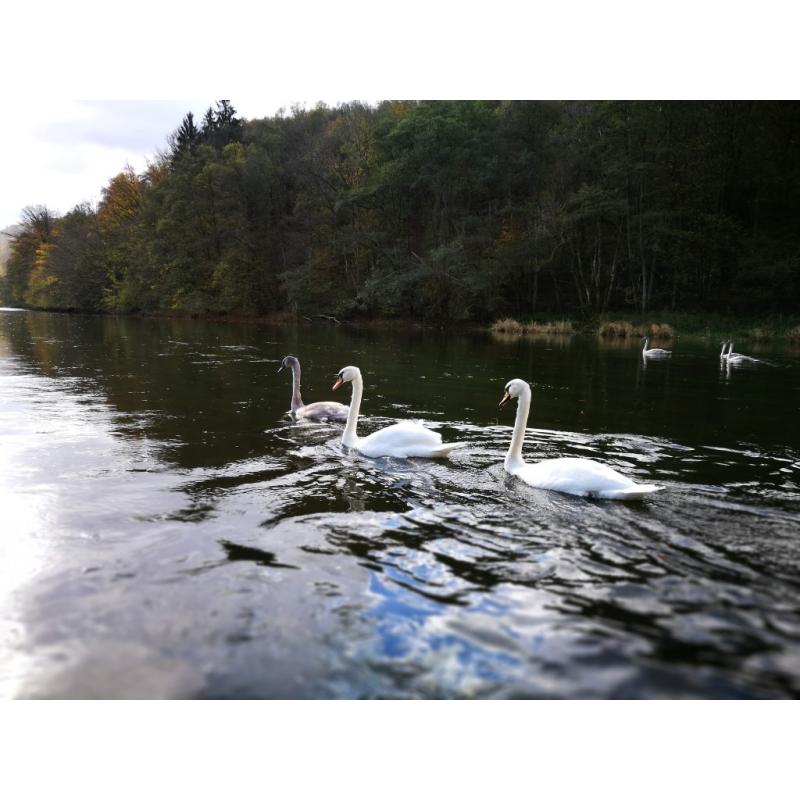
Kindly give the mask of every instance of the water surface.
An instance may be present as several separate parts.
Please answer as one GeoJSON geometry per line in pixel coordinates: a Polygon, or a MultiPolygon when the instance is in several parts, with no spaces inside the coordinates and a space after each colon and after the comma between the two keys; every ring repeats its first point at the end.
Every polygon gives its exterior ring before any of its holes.
{"type": "Polygon", "coordinates": [[[720,371],[717,342],[676,341],[671,361],[643,364],[634,345],[608,345],[583,337],[525,340],[419,332],[376,332],[328,326],[275,327],[0,311],[0,695],[28,697],[786,697],[800,695],[800,360],[797,352],[775,348],[763,354],[776,365],[720,371]],[[290,378],[276,369],[288,352],[301,358],[305,402],[330,398],[334,372],[348,364],[360,365],[366,381],[361,435],[401,418],[423,419],[447,440],[468,442],[447,461],[369,459],[340,449],[341,425],[294,423],[288,416],[290,378]],[[502,471],[515,409],[497,410],[504,383],[515,376],[531,382],[535,397],[524,454],[530,460],[568,455],[595,458],[665,491],[636,504],[589,500],[528,488],[502,471]]]}

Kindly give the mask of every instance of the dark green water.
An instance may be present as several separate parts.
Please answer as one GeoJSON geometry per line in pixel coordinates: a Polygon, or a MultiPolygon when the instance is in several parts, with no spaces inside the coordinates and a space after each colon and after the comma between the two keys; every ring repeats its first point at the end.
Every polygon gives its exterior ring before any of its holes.
{"type": "Polygon", "coordinates": [[[676,340],[671,361],[643,364],[635,345],[607,347],[587,338],[499,341],[487,335],[359,331],[322,325],[293,328],[89,317],[0,311],[0,612],[0,695],[30,697],[780,697],[800,696],[800,379],[799,352],[776,349],[764,354],[777,365],[720,371],[717,345],[676,340]],[[288,417],[290,379],[274,373],[287,352],[302,359],[305,402],[338,398],[329,391],[337,369],[358,364],[366,378],[361,435],[397,419],[422,418],[449,440],[468,442],[450,461],[368,459],[340,449],[341,425],[295,424],[288,417]],[[636,504],[587,500],[525,487],[502,470],[515,410],[496,408],[505,383],[515,376],[530,381],[535,395],[525,453],[528,460],[566,455],[595,458],[665,491],[636,504]]]}

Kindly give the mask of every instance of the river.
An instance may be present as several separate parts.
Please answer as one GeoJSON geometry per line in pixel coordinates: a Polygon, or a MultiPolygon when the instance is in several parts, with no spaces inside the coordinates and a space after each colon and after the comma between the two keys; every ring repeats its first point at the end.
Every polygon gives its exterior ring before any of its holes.
{"type": "Polygon", "coordinates": [[[800,697],[800,351],[774,346],[764,354],[772,364],[721,371],[717,341],[674,340],[672,359],[643,363],[636,344],[607,344],[585,336],[523,339],[409,330],[380,331],[329,325],[274,326],[53,314],[3,309],[0,314],[0,695],[7,697],[387,698],[761,698],[800,697]],[[341,424],[294,423],[289,417],[290,377],[275,370],[289,352],[302,360],[304,400],[349,399],[349,387],[331,394],[335,372],[352,363],[364,372],[361,435],[399,419],[421,419],[448,440],[467,443],[448,460],[369,459],[340,448],[341,424]],[[566,455],[593,458],[664,490],[635,504],[585,499],[527,487],[502,470],[516,408],[497,409],[506,381],[518,377],[531,382],[533,403],[524,454],[529,461],[566,455]]]}

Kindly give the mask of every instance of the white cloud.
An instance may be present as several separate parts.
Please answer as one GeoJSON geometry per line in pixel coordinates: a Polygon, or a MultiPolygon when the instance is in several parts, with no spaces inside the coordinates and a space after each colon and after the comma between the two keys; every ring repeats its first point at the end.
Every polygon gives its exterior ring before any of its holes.
{"type": "MultiPolygon", "coordinates": [[[[15,125],[0,125],[0,229],[18,221],[22,209],[28,205],[45,205],[59,213],[65,213],[81,202],[98,202],[103,187],[128,164],[138,171],[145,169],[147,162],[166,149],[168,136],[179,124],[186,112],[191,110],[199,121],[208,106],[214,106],[215,100],[148,100],[56,101],[46,98],[36,102],[22,101],[16,105],[15,125]]],[[[297,103],[311,107],[318,102],[260,98],[246,99],[241,103],[231,96],[232,103],[242,117],[251,118],[273,115],[281,108],[288,110],[297,103]]],[[[340,100],[327,100],[328,105],[336,105],[340,100]]]]}
{"type": "Polygon", "coordinates": [[[14,125],[0,128],[0,177],[3,189],[0,198],[0,227],[15,222],[26,205],[43,204],[63,214],[81,201],[96,202],[104,185],[129,162],[135,169],[143,169],[148,159],[166,147],[166,136],[178,125],[190,102],[90,102],[45,100],[41,104],[23,103],[14,125]]]}

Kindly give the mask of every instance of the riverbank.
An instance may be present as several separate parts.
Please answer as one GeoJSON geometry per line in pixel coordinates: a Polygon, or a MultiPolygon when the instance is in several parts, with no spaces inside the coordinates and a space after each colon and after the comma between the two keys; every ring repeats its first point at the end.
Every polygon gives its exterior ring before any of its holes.
{"type": "Polygon", "coordinates": [[[487,331],[506,336],[547,336],[596,335],[608,340],[627,340],[647,335],[654,339],[669,340],[675,338],[714,339],[732,339],[756,342],[787,342],[800,345],[800,315],[794,316],[731,317],[712,313],[657,313],[650,315],[627,315],[611,313],[600,317],[585,319],[540,314],[537,319],[521,320],[506,317],[491,323],[442,321],[392,317],[376,318],[338,318],[328,315],[305,315],[290,311],[282,311],[259,314],[236,312],[222,314],[176,311],[135,312],[128,314],[108,314],[98,312],[28,306],[19,309],[39,312],[107,316],[126,316],[153,319],[199,320],[210,322],[281,326],[318,324],[380,330],[440,330],[470,332],[487,331]]]}

